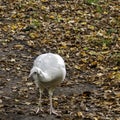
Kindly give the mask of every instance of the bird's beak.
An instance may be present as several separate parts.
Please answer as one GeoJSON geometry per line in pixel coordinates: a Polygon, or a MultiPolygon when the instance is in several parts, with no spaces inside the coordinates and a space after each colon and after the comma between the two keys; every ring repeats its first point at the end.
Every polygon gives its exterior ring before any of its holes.
{"type": "Polygon", "coordinates": [[[32,74],[31,72],[28,77],[29,79],[32,75],[32,74]]]}
{"type": "Polygon", "coordinates": [[[35,73],[39,70],[35,67],[33,67],[30,72],[29,76],[27,77],[29,78],[35,73]]]}

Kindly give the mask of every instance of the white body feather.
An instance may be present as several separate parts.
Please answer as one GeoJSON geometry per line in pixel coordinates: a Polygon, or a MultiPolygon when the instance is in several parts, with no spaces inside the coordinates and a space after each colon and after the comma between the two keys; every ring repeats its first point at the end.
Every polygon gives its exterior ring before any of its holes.
{"type": "Polygon", "coordinates": [[[41,108],[42,104],[41,106],[41,99],[43,90],[46,89],[48,90],[50,101],[50,114],[52,114],[53,113],[57,115],[57,113],[54,109],[52,103],[52,98],[53,92],[56,86],[62,82],[65,78],[66,74],[65,64],[63,59],[59,55],[50,53],[46,53],[46,54],[39,55],[35,60],[33,66],[33,68],[31,69],[29,77],[32,76],[35,81],[35,83],[37,87],[38,89],[39,87],[40,96],[38,106],[37,112],[35,113],[38,113],[41,108]]]}
{"type": "Polygon", "coordinates": [[[37,87],[40,87],[41,89],[45,88],[54,89],[56,86],[57,85],[62,81],[65,79],[66,73],[65,64],[63,59],[59,55],[51,53],[47,53],[45,54],[39,55],[35,60],[29,76],[32,76],[35,81],[37,87]]]}

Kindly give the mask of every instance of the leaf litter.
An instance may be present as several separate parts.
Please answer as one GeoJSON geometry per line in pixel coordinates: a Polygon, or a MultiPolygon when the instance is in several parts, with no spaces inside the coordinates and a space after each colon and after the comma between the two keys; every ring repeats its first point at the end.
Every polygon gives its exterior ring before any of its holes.
{"type": "Polygon", "coordinates": [[[42,1],[34,0],[12,0],[4,1],[4,0],[0,2],[0,40],[0,51],[1,57],[0,61],[1,65],[0,76],[0,119],[5,120],[9,118],[11,120],[15,119],[24,120],[34,119],[35,120],[41,119],[52,120],[52,119],[56,120],[60,119],[67,120],[74,120],[79,119],[83,120],[87,119],[92,120],[111,120],[109,119],[119,120],[120,118],[120,80],[120,31],[119,29],[120,25],[119,8],[120,0],[113,1],[111,0],[107,1],[103,0],[102,1],[96,0],[76,0],[58,1],[40,0],[42,1]],[[32,79],[28,79],[29,71],[32,65],[34,59],[38,54],[49,52],[58,53],[65,59],[67,71],[67,75],[66,79],[55,91],[53,100],[53,104],[58,110],[62,111],[62,115],[60,116],[49,115],[48,110],[49,108],[48,103],[49,101],[47,95],[43,95],[43,100],[44,112],[37,114],[34,111],[37,105],[38,97],[39,96],[32,79]]]}

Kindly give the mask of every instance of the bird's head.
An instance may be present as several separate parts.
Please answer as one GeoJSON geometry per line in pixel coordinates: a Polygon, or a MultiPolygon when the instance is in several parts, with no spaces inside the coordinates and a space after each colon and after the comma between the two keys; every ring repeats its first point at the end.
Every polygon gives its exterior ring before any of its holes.
{"type": "Polygon", "coordinates": [[[30,78],[33,74],[37,74],[41,76],[42,76],[42,72],[41,69],[40,69],[37,67],[33,67],[30,72],[29,76],[30,78]]]}

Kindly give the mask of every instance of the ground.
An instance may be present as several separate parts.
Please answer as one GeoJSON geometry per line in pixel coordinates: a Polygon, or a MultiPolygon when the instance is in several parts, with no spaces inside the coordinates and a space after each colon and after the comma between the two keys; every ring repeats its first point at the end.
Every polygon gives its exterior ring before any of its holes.
{"type": "Polygon", "coordinates": [[[75,120],[120,120],[120,21],[120,1],[118,0],[99,0],[49,0],[8,0],[4,0],[0,2],[0,69],[0,120],[75,120]],[[43,112],[36,114],[35,112],[37,105],[39,95],[32,78],[28,78],[29,73],[35,58],[39,55],[48,52],[59,53],[65,61],[67,71],[67,75],[65,79],[55,90],[53,100],[53,104],[56,109],[61,111],[61,115],[49,115],[49,100],[46,90],[42,98],[43,112]]]}

